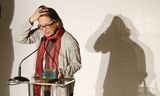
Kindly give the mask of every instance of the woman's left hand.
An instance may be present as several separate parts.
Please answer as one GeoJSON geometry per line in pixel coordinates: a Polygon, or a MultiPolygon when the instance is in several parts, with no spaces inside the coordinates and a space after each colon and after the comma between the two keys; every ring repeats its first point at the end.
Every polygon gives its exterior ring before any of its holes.
{"type": "Polygon", "coordinates": [[[58,79],[64,78],[64,75],[61,69],[59,67],[58,69],[58,79]]]}

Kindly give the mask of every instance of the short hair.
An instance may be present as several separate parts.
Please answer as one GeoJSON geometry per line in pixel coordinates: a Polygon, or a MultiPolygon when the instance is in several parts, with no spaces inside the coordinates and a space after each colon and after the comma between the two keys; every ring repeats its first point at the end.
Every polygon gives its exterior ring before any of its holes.
{"type": "Polygon", "coordinates": [[[49,9],[48,10],[46,15],[50,17],[51,19],[56,20],[61,20],[58,14],[53,8],[47,7],[43,5],[42,4],[39,8],[45,9],[49,9]]]}
{"type": "Polygon", "coordinates": [[[48,9],[47,14],[41,15],[43,16],[47,16],[51,18],[53,20],[58,21],[59,20],[61,24],[59,25],[63,26],[63,23],[57,12],[52,8],[44,6],[45,5],[42,5],[38,8],[47,9],[48,9]]]}

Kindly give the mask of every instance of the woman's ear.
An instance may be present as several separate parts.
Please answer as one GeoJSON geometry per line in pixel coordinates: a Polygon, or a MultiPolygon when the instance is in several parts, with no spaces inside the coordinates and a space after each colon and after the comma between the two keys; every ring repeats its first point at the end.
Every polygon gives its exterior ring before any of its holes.
{"type": "Polygon", "coordinates": [[[60,20],[57,20],[56,23],[57,27],[60,28],[62,27],[62,24],[60,20]]]}

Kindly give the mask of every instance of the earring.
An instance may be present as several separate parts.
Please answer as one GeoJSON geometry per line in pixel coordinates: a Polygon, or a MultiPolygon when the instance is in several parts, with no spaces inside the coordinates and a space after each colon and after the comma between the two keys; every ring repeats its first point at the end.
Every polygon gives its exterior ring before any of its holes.
{"type": "Polygon", "coordinates": [[[58,29],[59,27],[60,29],[59,23],[56,23],[58,29]]]}

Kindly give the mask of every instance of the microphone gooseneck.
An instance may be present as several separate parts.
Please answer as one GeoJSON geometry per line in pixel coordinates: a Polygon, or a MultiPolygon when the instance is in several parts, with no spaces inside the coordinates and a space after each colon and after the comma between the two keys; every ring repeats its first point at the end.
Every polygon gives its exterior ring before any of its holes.
{"type": "Polygon", "coordinates": [[[39,50],[40,46],[38,48],[28,55],[23,59],[22,60],[19,65],[18,70],[18,76],[15,77],[8,80],[8,85],[14,85],[22,83],[20,82],[26,82],[24,81],[29,82],[29,79],[25,77],[24,78],[21,74],[21,68],[22,70],[21,66],[23,62],[24,61],[33,54],[37,51],[39,50]]]}
{"type": "Polygon", "coordinates": [[[41,47],[39,47],[31,53],[23,59],[20,63],[20,64],[18,68],[18,76],[22,77],[21,76],[21,66],[24,60],[25,60],[37,51],[39,51],[37,50],[41,47]]]}
{"type": "Polygon", "coordinates": [[[54,59],[51,55],[47,50],[48,49],[44,48],[45,50],[45,51],[53,61],[55,63],[56,63],[54,59]]]}

